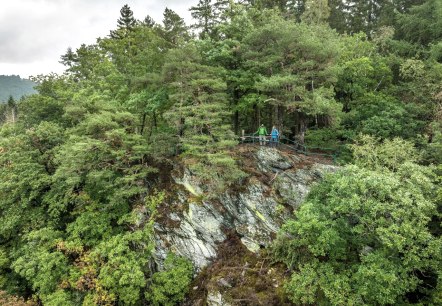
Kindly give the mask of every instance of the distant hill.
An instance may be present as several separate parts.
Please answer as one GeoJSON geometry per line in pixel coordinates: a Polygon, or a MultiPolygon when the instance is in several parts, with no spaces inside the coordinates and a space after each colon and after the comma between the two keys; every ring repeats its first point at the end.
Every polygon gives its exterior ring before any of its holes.
{"type": "Polygon", "coordinates": [[[0,103],[7,101],[11,95],[17,102],[22,96],[31,94],[36,93],[33,87],[37,84],[27,79],[22,79],[17,75],[5,76],[7,75],[0,75],[0,103]]]}

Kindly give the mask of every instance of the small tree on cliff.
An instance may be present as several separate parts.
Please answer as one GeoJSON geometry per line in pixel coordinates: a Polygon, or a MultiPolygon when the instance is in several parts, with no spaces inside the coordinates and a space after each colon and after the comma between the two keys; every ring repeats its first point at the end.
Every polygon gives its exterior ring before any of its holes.
{"type": "Polygon", "coordinates": [[[164,67],[164,78],[170,85],[170,98],[173,105],[168,115],[172,119],[183,150],[183,154],[190,163],[189,167],[211,186],[222,189],[225,184],[231,184],[245,174],[238,169],[233,158],[229,156],[227,150],[236,144],[235,137],[229,123],[232,114],[228,109],[228,102],[225,94],[226,84],[222,78],[223,70],[217,67],[205,65],[197,44],[189,44],[183,48],[174,50],[169,53],[167,63],[164,67]]]}

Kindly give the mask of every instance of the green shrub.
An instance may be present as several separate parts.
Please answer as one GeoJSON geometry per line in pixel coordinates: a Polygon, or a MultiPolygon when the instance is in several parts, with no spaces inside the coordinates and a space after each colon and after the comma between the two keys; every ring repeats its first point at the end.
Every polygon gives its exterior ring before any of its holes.
{"type": "Polygon", "coordinates": [[[184,300],[185,296],[188,292],[193,273],[193,268],[191,262],[184,258],[178,256],[172,253],[169,253],[164,263],[164,270],[154,274],[152,278],[152,283],[149,292],[146,296],[154,305],[175,305],[184,300]]]}

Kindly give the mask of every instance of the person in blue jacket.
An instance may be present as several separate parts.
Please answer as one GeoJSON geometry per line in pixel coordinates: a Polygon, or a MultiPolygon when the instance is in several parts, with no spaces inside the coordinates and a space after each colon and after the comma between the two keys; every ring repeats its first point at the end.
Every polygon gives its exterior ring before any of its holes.
{"type": "Polygon", "coordinates": [[[277,147],[279,139],[280,134],[279,133],[278,128],[277,130],[276,126],[273,126],[271,133],[271,146],[276,147],[277,147]]]}

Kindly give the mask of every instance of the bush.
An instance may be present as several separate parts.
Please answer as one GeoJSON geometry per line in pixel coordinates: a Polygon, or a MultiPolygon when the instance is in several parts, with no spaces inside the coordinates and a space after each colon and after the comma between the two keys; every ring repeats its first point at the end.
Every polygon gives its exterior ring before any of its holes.
{"type": "Polygon", "coordinates": [[[146,295],[146,298],[151,301],[155,305],[175,305],[184,300],[185,296],[188,292],[193,273],[193,267],[189,260],[179,257],[172,253],[169,253],[164,263],[164,270],[154,274],[152,278],[152,284],[149,291],[146,295]]]}
{"type": "Polygon", "coordinates": [[[426,168],[407,162],[398,167],[395,173],[384,168],[380,170],[370,170],[350,165],[334,175],[330,176],[312,191],[308,199],[296,214],[296,218],[287,222],[283,227],[275,245],[275,254],[277,258],[284,261],[293,272],[285,288],[292,301],[296,304],[314,303],[318,305],[378,305],[411,303],[416,301],[433,303],[439,299],[438,294],[442,272],[440,264],[442,260],[441,254],[442,240],[431,229],[431,221],[437,214],[431,171],[426,168]]]}

